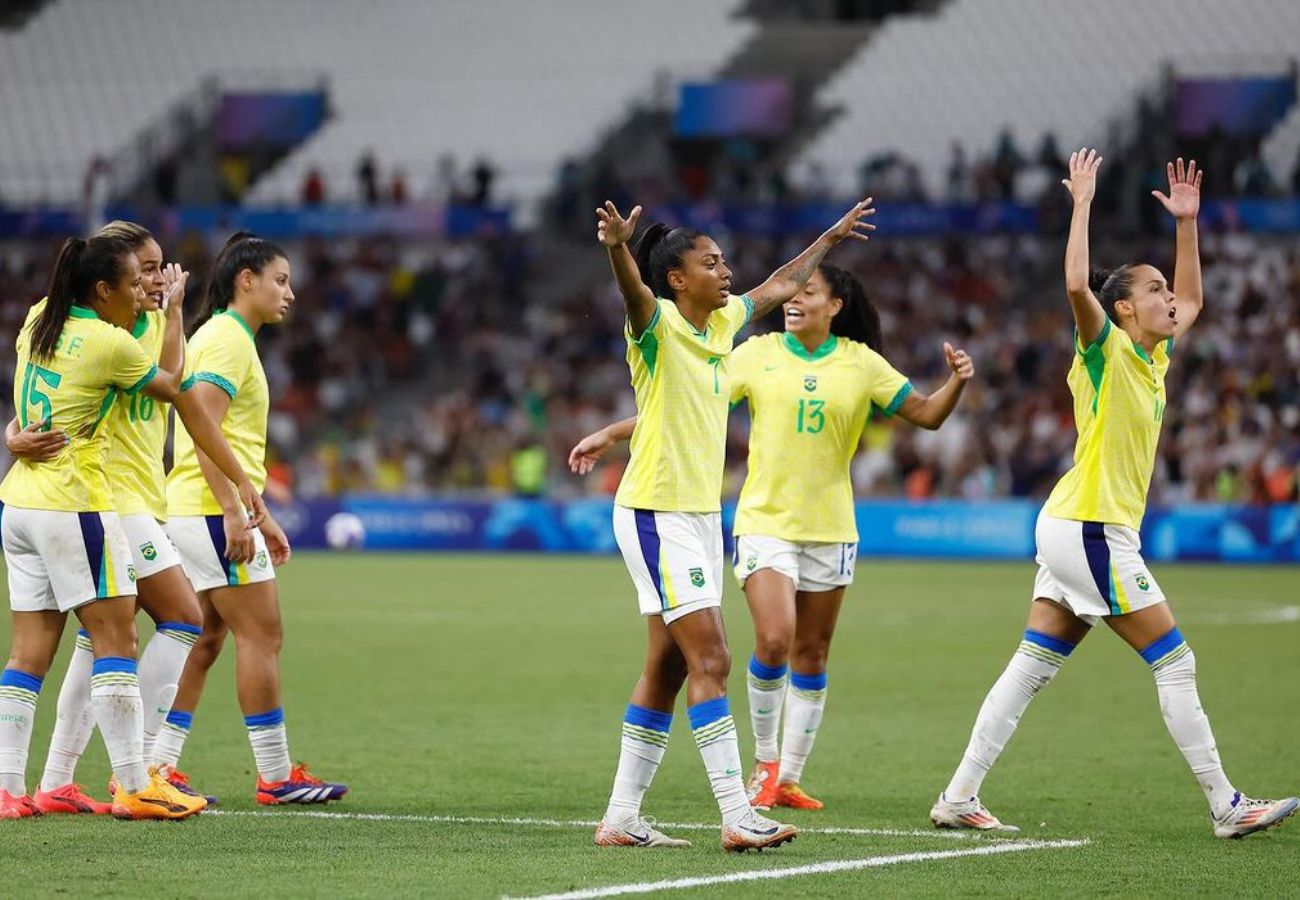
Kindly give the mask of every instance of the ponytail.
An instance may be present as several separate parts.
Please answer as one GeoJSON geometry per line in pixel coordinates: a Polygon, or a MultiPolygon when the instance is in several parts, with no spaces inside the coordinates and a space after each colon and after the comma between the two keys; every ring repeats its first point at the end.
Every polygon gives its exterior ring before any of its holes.
{"type": "Polygon", "coordinates": [[[860,280],[851,272],[829,263],[822,262],[817,268],[828,283],[831,297],[840,299],[842,304],[840,311],[832,318],[830,330],[832,334],[864,344],[877,353],[883,352],[883,342],[880,317],[860,280]]]}
{"type": "Polygon", "coordinates": [[[229,238],[212,263],[205,292],[191,334],[217,313],[226,310],[235,297],[235,280],[240,272],[246,269],[259,275],[270,262],[278,258],[287,258],[287,254],[278,245],[260,238],[248,231],[238,231],[229,238]]]}
{"type": "Polygon", "coordinates": [[[1094,269],[1090,271],[1088,285],[1101,304],[1109,319],[1118,324],[1118,319],[1115,305],[1117,301],[1127,299],[1131,294],[1133,286],[1132,264],[1126,264],[1112,270],[1094,269]]]}
{"type": "Polygon", "coordinates": [[[56,259],[48,287],[46,305],[32,326],[29,354],[33,360],[44,361],[51,359],[74,304],[92,300],[95,287],[101,281],[115,285],[126,269],[125,260],[136,249],[131,244],[117,237],[96,236],[89,239],[69,238],[63,244],[56,259]]]}
{"type": "Polygon", "coordinates": [[[668,272],[683,265],[683,255],[692,248],[696,239],[705,236],[699,230],[685,227],[671,228],[663,223],[653,223],[643,233],[637,244],[634,254],[641,278],[659,298],[674,300],[674,294],[668,282],[668,272]]]}

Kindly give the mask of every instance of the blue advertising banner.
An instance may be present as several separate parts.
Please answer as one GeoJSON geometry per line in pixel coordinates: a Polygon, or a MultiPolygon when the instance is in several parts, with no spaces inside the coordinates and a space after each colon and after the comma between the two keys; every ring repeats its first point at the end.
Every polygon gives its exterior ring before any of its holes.
{"type": "MultiPolygon", "coordinates": [[[[325,522],[339,512],[357,515],[366,529],[365,547],[374,550],[394,550],[607,553],[617,552],[611,525],[612,503],[607,497],[562,501],[515,499],[473,501],[347,494],[335,499],[309,501],[274,507],[277,517],[297,547],[326,547],[325,522]]],[[[1026,560],[1034,555],[1034,526],[1040,505],[1034,501],[1010,500],[975,503],[953,500],[921,502],[876,500],[857,503],[861,556],[1026,560]]],[[[1262,506],[1190,505],[1149,509],[1142,531],[1144,556],[1153,561],[1186,560],[1300,564],[1300,507],[1293,505],[1262,506]]],[[[724,541],[730,553],[734,502],[723,506],[724,541]]]]}

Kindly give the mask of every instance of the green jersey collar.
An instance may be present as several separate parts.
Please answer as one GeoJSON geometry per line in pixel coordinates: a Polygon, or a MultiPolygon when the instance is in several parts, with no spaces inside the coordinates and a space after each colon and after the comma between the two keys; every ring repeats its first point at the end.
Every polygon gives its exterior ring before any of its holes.
{"type": "Polygon", "coordinates": [[[69,316],[73,318],[98,318],[97,313],[91,308],[78,304],[74,304],[70,309],[69,316]]]}
{"type": "Polygon", "coordinates": [[[824,358],[834,351],[837,345],[837,336],[833,334],[824,342],[810,353],[795,336],[788,332],[783,332],[782,338],[786,349],[798,357],[807,361],[814,361],[824,358]]]}
{"type": "Polygon", "coordinates": [[[132,336],[137,339],[143,336],[148,329],[149,321],[149,317],[142,311],[138,316],[136,321],[131,331],[132,336]]]}
{"type": "Polygon", "coordinates": [[[255,333],[247,321],[234,310],[228,308],[226,309],[217,311],[213,315],[227,315],[234,320],[246,331],[250,338],[255,338],[255,333]]]}

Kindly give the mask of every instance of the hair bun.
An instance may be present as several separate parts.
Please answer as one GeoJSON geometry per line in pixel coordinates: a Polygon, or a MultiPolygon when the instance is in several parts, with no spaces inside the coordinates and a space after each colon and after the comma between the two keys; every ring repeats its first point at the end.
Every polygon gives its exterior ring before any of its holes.
{"type": "Polygon", "coordinates": [[[1088,285],[1095,295],[1100,295],[1106,283],[1114,273],[1113,270],[1095,268],[1090,271],[1088,281],[1088,285]]]}

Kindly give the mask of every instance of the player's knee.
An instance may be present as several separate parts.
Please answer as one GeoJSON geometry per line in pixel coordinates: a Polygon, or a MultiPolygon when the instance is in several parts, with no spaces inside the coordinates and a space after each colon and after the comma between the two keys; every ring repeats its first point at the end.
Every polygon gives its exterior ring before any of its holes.
{"type": "Polygon", "coordinates": [[[756,636],[754,654],[761,663],[768,666],[779,666],[787,663],[790,653],[791,635],[787,629],[783,628],[761,629],[756,636]]]}
{"type": "Polygon", "coordinates": [[[43,679],[46,675],[52,660],[39,658],[36,654],[28,653],[15,648],[8,659],[5,668],[43,679]]]}
{"type": "Polygon", "coordinates": [[[803,672],[821,672],[826,670],[828,663],[830,640],[827,638],[797,643],[791,656],[792,665],[797,670],[803,672]]]}
{"type": "Polygon", "coordinates": [[[720,643],[717,647],[713,647],[698,654],[689,664],[689,677],[702,680],[711,679],[725,682],[730,672],[731,662],[731,654],[725,643],[720,643]]]}

